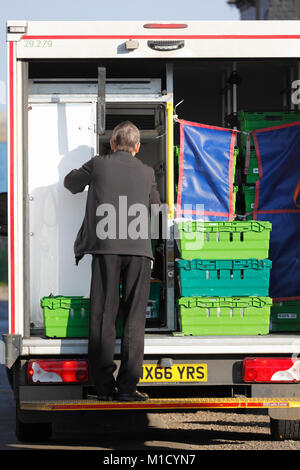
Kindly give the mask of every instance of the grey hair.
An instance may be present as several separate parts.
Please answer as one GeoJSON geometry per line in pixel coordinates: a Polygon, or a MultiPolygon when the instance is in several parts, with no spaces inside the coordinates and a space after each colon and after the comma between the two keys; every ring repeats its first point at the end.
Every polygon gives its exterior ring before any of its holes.
{"type": "Polygon", "coordinates": [[[125,121],[118,124],[113,130],[111,139],[114,145],[114,150],[121,150],[129,152],[133,152],[136,146],[140,141],[140,133],[138,129],[131,121],[125,121]]]}

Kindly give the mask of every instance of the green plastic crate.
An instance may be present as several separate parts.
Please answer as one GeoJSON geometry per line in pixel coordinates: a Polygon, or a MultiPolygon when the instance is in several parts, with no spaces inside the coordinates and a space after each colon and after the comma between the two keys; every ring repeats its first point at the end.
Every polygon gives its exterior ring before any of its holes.
{"type": "Polygon", "coordinates": [[[272,226],[270,222],[260,221],[242,221],[220,222],[181,221],[175,225],[175,235],[180,247],[180,257],[183,259],[243,259],[257,258],[258,259],[268,259],[270,234],[272,226]]]}
{"type": "Polygon", "coordinates": [[[300,332],[300,301],[284,301],[274,303],[271,309],[270,331],[275,332],[300,332]]]}
{"type": "MultiPolygon", "coordinates": [[[[245,182],[248,184],[254,184],[259,178],[259,169],[255,149],[251,149],[250,151],[250,155],[248,171],[245,175],[245,182]]],[[[246,150],[244,149],[243,148],[244,164],[246,164],[246,150]]]]}
{"type": "MultiPolygon", "coordinates": [[[[300,121],[300,111],[290,111],[268,112],[247,112],[242,110],[238,113],[239,127],[241,131],[247,132],[258,129],[262,129],[279,125],[287,124],[293,122],[300,121]]],[[[246,146],[247,135],[241,133],[241,142],[243,146],[246,146]]],[[[254,144],[252,137],[250,135],[250,141],[252,147],[254,144]]]]}
{"type": "MultiPolygon", "coordinates": [[[[41,306],[43,309],[44,319],[45,335],[49,337],[63,338],[64,337],[76,337],[87,338],[89,335],[89,325],[90,299],[82,296],[72,296],[70,297],[64,296],[44,297],[41,300],[41,306]]],[[[116,321],[116,334],[117,338],[121,336],[123,328],[122,318],[120,312],[116,321]]]]}
{"type": "Polygon", "coordinates": [[[245,200],[245,211],[246,213],[253,212],[254,208],[255,200],[256,186],[254,185],[243,185],[243,192],[245,200]]]}
{"type": "MultiPolygon", "coordinates": [[[[43,310],[44,319],[45,335],[49,337],[63,338],[64,337],[78,337],[87,338],[89,334],[90,299],[82,296],[63,296],[54,296],[44,297],[40,300],[40,304],[43,310]]],[[[158,318],[160,305],[160,297],[162,289],[162,284],[159,280],[151,282],[149,299],[146,316],[148,318],[158,318]]],[[[122,337],[123,329],[122,305],[120,301],[120,309],[116,321],[116,338],[122,337]]]]}
{"type": "MultiPolygon", "coordinates": [[[[150,287],[149,300],[146,314],[146,318],[158,318],[159,314],[160,306],[160,302],[162,290],[163,285],[161,281],[157,279],[152,279],[150,283],[150,287]]],[[[120,285],[120,291],[122,294],[122,285],[120,285]]]]}
{"type": "Polygon", "coordinates": [[[264,297],[269,295],[269,286],[270,270],[273,263],[269,260],[260,260],[256,259],[240,260],[207,260],[195,259],[193,260],[177,260],[177,266],[179,275],[181,295],[184,297],[201,296],[259,296],[264,297]]]}
{"type": "MultiPolygon", "coordinates": [[[[155,279],[151,280],[149,298],[146,313],[146,319],[151,320],[157,320],[159,316],[160,309],[160,305],[162,289],[163,285],[161,281],[155,279]]],[[[118,338],[122,336],[123,330],[123,321],[122,302],[120,302],[120,308],[119,313],[117,317],[116,324],[116,337],[118,338]]],[[[120,292],[122,292],[122,285],[120,285],[120,292]]]]}
{"type": "Polygon", "coordinates": [[[148,307],[147,318],[157,319],[159,315],[160,308],[160,304],[162,289],[162,282],[158,280],[152,280],[150,286],[150,290],[148,307]]]}
{"type": "Polygon", "coordinates": [[[291,111],[253,112],[241,110],[238,114],[238,118],[240,126],[240,130],[247,132],[252,130],[266,128],[298,121],[300,121],[300,111],[291,111]]]}
{"type": "Polygon", "coordinates": [[[82,296],[63,296],[55,296],[43,297],[40,302],[44,316],[45,335],[49,337],[87,337],[89,333],[89,310],[90,304],[89,299],[85,298],[82,296]]]}
{"type": "Polygon", "coordinates": [[[212,298],[206,297],[196,297],[184,298],[178,299],[179,318],[182,332],[185,335],[201,336],[240,335],[264,335],[269,333],[270,312],[272,299],[268,297],[216,297],[212,298]]]}
{"type": "Polygon", "coordinates": [[[257,161],[256,157],[254,158],[250,158],[248,172],[245,176],[246,178],[246,183],[248,184],[252,184],[256,183],[257,180],[258,182],[259,176],[259,170],[257,161]]]}

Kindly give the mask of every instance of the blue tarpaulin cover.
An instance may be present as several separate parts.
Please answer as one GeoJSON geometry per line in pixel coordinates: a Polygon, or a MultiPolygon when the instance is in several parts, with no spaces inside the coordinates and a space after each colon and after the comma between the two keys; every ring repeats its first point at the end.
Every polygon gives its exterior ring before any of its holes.
{"type": "Polygon", "coordinates": [[[252,132],[256,149],[259,171],[259,179],[256,184],[256,195],[253,215],[253,219],[271,221],[272,227],[269,257],[273,262],[270,278],[270,296],[277,300],[293,300],[300,299],[300,199],[298,195],[300,188],[300,123],[293,123],[265,129],[260,129],[252,132]]]}
{"type": "Polygon", "coordinates": [[[232,130],[182,120],[178,120],[180,127],[180,158],[176,216],[180,218],[197,219],[205,221],[229,221],[233,219],[233,163],[236,132],[232,130]]]}
{"type": "Polygon", "coordinates": [[[7,143],[5,142],[0,142],[0,193],[4,193],[7,192],[7,143]]]}

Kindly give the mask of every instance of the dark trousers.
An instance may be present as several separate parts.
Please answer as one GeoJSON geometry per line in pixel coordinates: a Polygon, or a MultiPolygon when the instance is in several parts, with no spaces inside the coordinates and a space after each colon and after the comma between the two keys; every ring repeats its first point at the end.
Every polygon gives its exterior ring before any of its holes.
{"type": "Polygon", "coordinates": [[[144,334],[147,304],[149,296],[151,271],[151,261],[148,257],[126,255],[92,254],[92,271],[90,295],[90,323],[88,355],[91,374],[98,394],[108,394],[117,386],[120,393],[131,393],[136,390],[136,386],[141,376],[144,351],[144,334]],[[120,280],[122,284],[122,312],[124,321],[123,334],[121,340],[121,365],[115,381],[113,373],[117,369],[113,360],[115,348],[116,332],[115,324],[119,309],[120,297],[120,280]]]}

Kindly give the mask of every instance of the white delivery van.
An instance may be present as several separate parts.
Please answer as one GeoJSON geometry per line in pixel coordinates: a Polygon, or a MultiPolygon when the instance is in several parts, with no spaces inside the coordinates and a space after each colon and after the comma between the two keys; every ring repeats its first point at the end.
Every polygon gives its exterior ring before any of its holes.
{"type": "MultiPolygon", "coordinates": [[[[265,381],[245,380],[246,358],[267,358],[273,369],[281,370],[282,359],[294,359],[300,350],[300,334],[273,333],[245,336],[181,336],[176,302],[177,282],[175,271],[176,245],[171,238],[158,244],[156,261],[159,278],[162,284],[158,314],[150,317],[145,330],[144,374],[139,385],[150,394],[150,401],[123,405],[117,402],[98,402],[87,397],[94,390],[88,376],[87,337],[47,334],[41,298],[60,296],[90,296],[91,255],[87,255],[75,266],[73,244],[84,215],[87,190],[74,196],[63,187],[64,176],[96,154],[107,151],[112,128],[120,121],[129,119],[140,127],[142,148],[139,157],[154,168],[162,201],[170,206],[169,226],[172,230],[177,163],[174,159],[174,145],[179,145],[179,127],[174,114],[186,120],[237,129],[236,115],[240,109],[270,110],[298,109],[291,99],[294,81],[300,78],[300,21],[204,22],[111,22],[107,21],[81,22],[7,21],[8,88],[8,185],[9,295],[9,331],[3,337],[5,348],[5,364],[16,402],[16,432],[20,440],[51,436],[51,423],[88,416],[110,413],[126,413],[130,410],[163,412],[167,410],[238,407],[269,408],[272,437],[298,439],[300,435],[300,383],[293,378],[284,382],[265,381]]],[[[118,366],[120,343],[119,337],[116,342],[116,362],[118,366]]]]}

